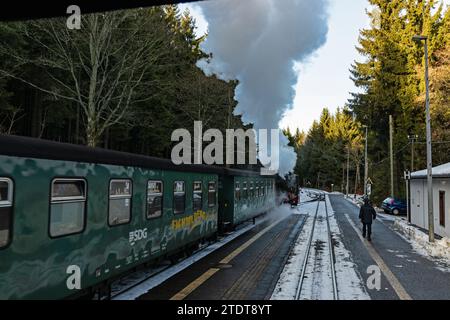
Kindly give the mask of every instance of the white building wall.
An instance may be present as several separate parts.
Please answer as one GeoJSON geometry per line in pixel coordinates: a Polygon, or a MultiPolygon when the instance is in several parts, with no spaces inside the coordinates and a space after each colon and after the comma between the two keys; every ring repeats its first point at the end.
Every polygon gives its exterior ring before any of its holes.
{"type": "Polygon", "coordinates": [[[424,188],[422,179],[414,179],[410,181],[410,187],[411,201],[410,199],[411,206],[410,210],[411,214],[411,223],[423,228],[426,228],[427,225],[424,219],[424,205],[423,192],[424,188]]]}
{"type": "MultiPolygon", "coordinates": [[[[433,201],[434,223],[435,233],[441,236],[450,237],[450,178],[433,178],[433,201]],[[439,191],[445,191],[445,227],[440,225],[439,214],[439,191]]],[[[428,230],[428,204],[427,183],[426,179],[414,179],[410,181],[411,193],[411,223],[424,228],[428,230]]]]}

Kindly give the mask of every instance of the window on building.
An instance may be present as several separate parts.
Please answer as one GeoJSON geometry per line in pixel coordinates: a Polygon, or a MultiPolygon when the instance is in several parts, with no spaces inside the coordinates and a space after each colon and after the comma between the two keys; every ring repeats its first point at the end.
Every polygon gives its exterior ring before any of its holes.
{"type": "Polygon", "coordinates": [[[202,198],[203,193],[202,186],[202,182],[200,181],[196,182],[194,182],[193,187],[193,211],[195,212],[203,209],[203,196],[202,198]]]}
{"type": "Polygon", "coordinates": [[[236,182],[235,189],[235,201],[239,201],[240,199],[241,194],[240,187],[240,183],[238,182],[236,182]]]}
{"type": "Polygon", "coordinates": [[[147,188],[147,219],[156,218],[162,216],[163,206],[163,181],[148,181],[147,188]]]}
{"type": "Polygon", "coordinates": [[[439,217],[440,225],[443,227],[445,227],[445,191],[440,191],[439,194],[439,217]]]}
{"type": "Polygon", "coordinates": [[[55,179],[52,183],[51,190],[50,213],[50,223],[49,232],[51,237],[58,237],[82,232],[84,228],[86,201],[86,181],[82,179],[55,179]]]}
{"type": "Polygon", "coordinates": [[[214,182],[209,182],[208,185],[208,207],[214,207],[216,204],[216,183],[214,182]]]}
{"type": "Polygon", "coordinates": [[[13,210],[13,182],[8,178],[0,178],[0,248],[8,245],[10,240],[11,234],[12,208],[13,210]]]}
{"type": "Polygon", "coordinates": [[[131,211],[132,189],[132,181],[128,179],[114,179],[110,181],[109,196],[109,212],[108,221],[110,226],[115,226],[125,224],[129,222],[131,218],[131,211]]]}
{"type": "Polygon", "coordinates": [[[185,211],[185,182],[183,181],[176,181],[174,182],[173,197],[173,213],[176,214],[183,214],[185,211]]]}

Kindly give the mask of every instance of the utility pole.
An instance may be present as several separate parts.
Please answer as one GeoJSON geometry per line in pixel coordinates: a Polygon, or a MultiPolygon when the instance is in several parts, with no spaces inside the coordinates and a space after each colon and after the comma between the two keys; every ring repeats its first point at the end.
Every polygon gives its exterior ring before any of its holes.
{"type": "Polygon", "coordinates": [[[389,125],[390,145],[390,181],[391,197],[394,198],[394,173],[393,154],[393,119],[392,115],[389,115],[389,125]]]}
{"type": "Polygon", "coordinates": [[[408,139],[410,140],[411,146],[411,167],[410,171],[413,172],[414,172],[414,165],[415,147],[415,142],[418,138],[418,135],[408,135],[408,139]]]}
{"type": "Polygon", "coordinates": [[[428,203],[428,220],[429,238],[429,242],[434,242],[434,225],[433,202],[433,196],[432,173],[432,147],[431,124],[430,108],[429,87],[428,64],[428,36],[414,36],[412,40],[420,41],[424,41],[425,43],[424,47],[425,51],[425,71],[426,93],[426,131],[427,149],[426,147],[427,155],[427,175],[428,203]]]}
{"type": "Polygon", "coordinates": [[[346,187],[346,194],[348,198],[349,188],[349,164],[350,152],[350,148],[351,147],[347,146],[347,170],[346,187]]]}
{"type": "Polygon", "coordinates": [[[368,126],[364,126],[365,128],[365,158],[364,177],[364,195],[368,196],[367,195],[367,191],[368,173],[368,126]]]}
{"type": "Polygon", "coordinates": [[[411,175],[411,172],[405,171],[404,174],[404,178],[406,185],[406,194],[407,212],[407,221],[410,222],[411,222],[411,207],[410,194],[410,190],[409,183],[411,175]]]}

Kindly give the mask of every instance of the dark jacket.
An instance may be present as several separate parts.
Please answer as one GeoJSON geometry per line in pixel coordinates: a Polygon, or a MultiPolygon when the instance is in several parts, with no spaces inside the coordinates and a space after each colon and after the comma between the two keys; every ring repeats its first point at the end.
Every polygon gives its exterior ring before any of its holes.
{"type": "Polygon", "coordinates": [[[376,212],[373,207],[369,204],[364,204],[360,209],[359,218],[362,222],[363,223],[367,224],[372,223],[373,219],[376,219],[376,212]]]}

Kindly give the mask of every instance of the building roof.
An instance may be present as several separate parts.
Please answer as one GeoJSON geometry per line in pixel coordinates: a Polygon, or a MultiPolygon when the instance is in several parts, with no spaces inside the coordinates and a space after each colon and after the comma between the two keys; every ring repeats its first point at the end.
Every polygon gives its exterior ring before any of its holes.
{"type": "MultiPolygon", "coordinates": [[[[443,164],[432,168],[432,176],[435,178],[450,178],[450,162],[443,164]]],[[[427,169],[423,169],[425,170],[422,170],[411,173],[411,179],[419,179],[426,178],[427,176],[427,169]]]]}

